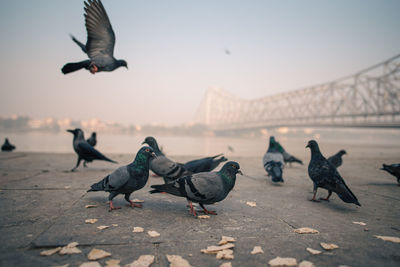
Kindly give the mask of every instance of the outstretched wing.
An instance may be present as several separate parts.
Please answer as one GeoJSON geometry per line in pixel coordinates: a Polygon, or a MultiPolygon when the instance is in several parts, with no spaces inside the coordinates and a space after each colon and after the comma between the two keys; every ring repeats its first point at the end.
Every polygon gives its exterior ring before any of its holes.
{"type": "Polygon", "coordinates": [[[86,45],[87,55],[92,59],[106,57],[113,58],[113,53],[115,42],[115,35],[108,17],[103,5],[100,0],[88,0],[88,2],[85,2],[85,23],[88,37],[86,45]]]}

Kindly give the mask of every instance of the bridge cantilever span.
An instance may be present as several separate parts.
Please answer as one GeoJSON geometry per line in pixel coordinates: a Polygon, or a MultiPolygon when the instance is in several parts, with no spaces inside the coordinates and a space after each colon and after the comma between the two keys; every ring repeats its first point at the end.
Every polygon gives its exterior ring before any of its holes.
{"type": "Polygon", "coordinates": [[[249,100],[235,96],[224,90],[217,88],[208,89],[199,107],[195,118],[196,122],[204,124],[215,130],[228,130],[254,128],[288,126],[340,126],[363,127],[400,127],[400,54],[394,57],[349,76],[338,79],[331,82],[261,98],[249,100]]]}

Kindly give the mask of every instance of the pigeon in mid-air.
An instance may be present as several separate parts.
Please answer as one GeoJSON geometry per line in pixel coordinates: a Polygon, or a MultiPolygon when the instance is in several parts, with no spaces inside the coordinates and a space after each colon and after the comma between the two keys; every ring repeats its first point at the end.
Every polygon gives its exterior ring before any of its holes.
{"type": "Polygon", "coordinates": [[[197,216],[192,204],[192,202],[199,203],[199,204],[206,214],[212,214],[216,215],[216,212],[207,210],[204,206],[219,202],[226,198],[226,197],[233,188],[235,184],[237,173],[242,174],[239,164],[233,161],[226,162],[219,172],[206,172],[198,173],[182,177],[176,180],[172,183],[160,185],[152,185],[151,187],[155,189],[149,192],[152,193],[157,193],[164,192],[181,197],[186,197],[189,203],[191,215],[197,216]]]}
{"type": "Polygon", "coordinates": [[[383,164],[381,170],[384,170],[391,174],[397,178],[398,185],[400,186],[400,164],[393,164],[389,165],[383,164]]]}
{"type": "Polygon", "coordinates": [[[96,132],[92,132],[91,136],[86,140],[92,147],[96,147],[95,146],[97,143],[97,136],[96,132]]]}
{"type": "Polygon", "coordinates": [[[282,177],[283,173],[284,161],[282,153],[279,151],[279,147],[276,141],[275,140],[274,136],[271,136],[269,142],[269,146],[267,151],[264,155],[263,160],[263,165],[268,174],[268,176],[271,176],[273,182],[284,182],[283,178],[282,177]]]}
{"type": "Polygon", "coordinates": [[[5,152],[9,152],[13,151],[16,147],[9,142],[8,138],[5,138],[5,141],[1,148],[1,150],[5,152]]]}
{"type": "Polygon", "coordinates": [[[222,162],[227,161],[227,158],[224,157],[223,154],[219,154],[212,157],[207,157],[200,159],[190,161],[185,163],[183,166],[186,170],[191,172],[194,173],[205,172],[209,172],[213,170],[222,162]]]}
{"type": "Polygon", "coordinates": [[[328,158],[328,161],[337,168],[342,165],[343,162],[342,157],[345,154],[347,154],[345,150],[340,150],[339,152],[328,158]]]}
{"type": "Polygon", "coordinates": [[[74,171],[79,165],[82,160],[85,160],[84,164],[87,162],[91,162],[94,160],[102,160],[114,163],[118,163],[117,162],[110,159],[105,156],[98,151],[94,148],[85,140],[83,131],[81,129],[77,128],[73,130],[67,130],[67,132],[71,132],[74,136],[73,141],[73,147],[78,156],[77,165],[70,171],[74,171]]]}
{"type": "Polygon", "coordinates": [[[359,206],[361,206],[357,198],[346,184],[342,177],[340,175],[335,166],[332,165],[321,153],[318,144],[315,140],[310,140],[306,147],[310,148],[311,152],[311,159],[308,168],[308,172],[309,176],[313,182],[313,197],[310,201],[316,201],[316,195],[318,187],[328,190],[328,196],[325,198],[321,198],[321,200],[329,201],[329,197],[331,196],[332,192],[334,192],[338,195],[340,199],[347,203],[353,203],[359,206]]]}
{"type": "Polygon", "coordinates": [[[148,180],[149,174],[149,162],[150,158],[156,157],[156,156],[152,148],[148,147],[142,147],[137,153],[135,158],[133,162],[128,165],[120,167],[113,172],[97,183],[93,184],[87,192],[98,191],[105,191],[110,193],[108,198],[109,202],[109,211],[116,209],[120,209],[120,207],[115,207],[112,202],[113,198],[120,194],[124,194],[124,197],[127,202],[129,202],[131,207],[142,207],[141,205],[135,203],[130,200],[130,195],[135,191],[139,190],[144,187],[148,180]]]}
{"type": "Polygon", "coordinates": [[[183,166],[183,165],[175,162],[166,157],[160,149],[155,138],[150,136],[146,137],[142,144],[147,144],[152,147],[157,157],[150,160],[150,169],[157,175],[163,177],[165,183],[169,183],[175,180],[184,175],[191,174],[183,166]]]}
{"type": "Polygon", "coordinates": [[[299,159],[292,155],[287,152],[279,142],[276,142],[279,148],[279,150],[282,154],[284,159],[284,164],[289,163],[290,166],[292,162],[293,163],[296,162],[302,165],[303,165],[303,162],[299,159]]]}
{"type": "Polygon", "coordinates": [[[122,66],[127,68],[127,62],[124,60],[118,60],[114,58],[115,35],[104,7],[100,0],[88,0],[88,2],[84,2],[85,6],[85,24],[87,32],[87,40],[86,45],[83,44],[71,35],[72,40],[76,43],[89,58],[88,60],[65,64],[62,69],[63,74],[67,74],[84,68],[88,70],[93,74],[97,72],[106,71],[110,72],[122,66]]]}

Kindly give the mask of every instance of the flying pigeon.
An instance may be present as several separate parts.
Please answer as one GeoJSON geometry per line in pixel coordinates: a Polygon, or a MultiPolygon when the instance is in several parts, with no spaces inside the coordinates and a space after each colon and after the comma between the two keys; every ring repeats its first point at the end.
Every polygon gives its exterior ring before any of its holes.
{"type": "Polygon", "coordinates": [[[175,162],[166,157],[163,153],[159,148],[156,139],[150,136],[146,137],[142,144],[147,144],[152,147],[157,157],[150,160],[150,169],[156,174],[163,177],[165,183],[169,183],[175,180],[184,175],[191,174],[183,166],[183,165],[175,162]]]}
{"type": "Polygon", "coordinates": [[[222,201],[234,187],[237,173],[242,174],[239,164],[233,161],[226,162],[219,172],[206,172],[198,173],[182,177],[176,180],[172,183],[160,185],[152,185],[151,187],[155,189],[149,192],[152,193],[157,193],[164,192],[181,197],[186,197],[189,203],[190,209],[190,213],[197,217],[192,202],[200,203],[199,204],[206,214],[211,214],[216,215],[216,212],[207,210],[203,205],[207,205],[222,201]]]}
{"type": "Polygon", "coordinates": [[[84,68],[88,70],[93,74],[97,72],[106,71],[110,72],[122,66],[128,68],[126,60],[118,60],[114,58],[115,35],[108,17],[101,0],[88,0],[88,2],[84,2],[85,6],[85,24],[87,32],[87,40],[86,45],[83,44],[71,35],[72,40],[76,43],[89,58],[88,60],[65,64],[62,69],[62,73],[67,74],[84,68]]]}
{"type": "Polygon", "coordinates": [[[152,148],[148,147],[142,147],[138,152],[133,162],[128,165],[120,167],[113,172],[97,183],[93,184],[87,192],[98,191],[105,191],[110,193],[108,198],[109,200],[109,211],[116,209],[120,209],[120,207],[115,207],[112,202],[113,198],[120,194],[125,194],[125,200],[130,203],[131,208],[138,207],[142,207],[141,205],[135,203],[130,200],[130,195],[135,191],[139,190],[144,187],[148,180],[149,174],[149,160],[156,156],[152,148]]]}
{"type": "Polygon", "coordinates": [[[92,132],[91,136],[86,140],[92,147],[96,147],[95,146],[97,143],[97,136],[96,132],[92,132]]]}
{"type": "Polygon", "coordinates": [[[191,172],[194,173],[205,172],[209,172],[213,170],[222,162],[227,161],[227,158],[224,157],[223,154],[219,154],[212,157],[207,157],[200,159],[190,161],[184,164],[183,166],[186,170],[191,172]]]}
{"type": "Polygon", "coordinates": [[[70,171],[74,171],[79,165],[82,159],[83,160],[86,162],[90,162],[94,160],[102,160],[114,163],[118,163],[106,157],[94,148],[88,143],[86,141],[84,137],[84,134],[82,130],[78,128],[77,128],[73,130],[67,130],[67,132],[71,132],[74,136],[73,141],[73,147],[78,156],[77,165],[70,171]]]}
{"type": "Polygon", "coordinates": [[[268,174],[268,176],[271,176],[273,182],[284,182],[283,178],[282,177],[282,173],[284,165],[284,161],[282,153],[279,151],[279,147],[276,141],[275,140],[274,135],[270,137],[269,145],[268,149],[263,158],[263,165],[268,174]]]}
{"type": "Polygon", "coordinates": [[[284,164],[289,163],[290,166],[292,164],[290,163],[296,162],[302,165],[303,165],[303,162],[299,159],[292,155],[287,152],[279,142],[276,142],[279,148],[279,150],[282,154],[284,159],[284,164]]]}
{"type": "Polygon", "coordinates": [[[347,154],[345,150],[340,150],[339,152],[332,156],[328,158],[328,160],[331,164],[337,168],[342,165],[342,156],[345,154],[347,154]]]}
{"type": "Polygon", "coordinates": [[[400,164],[395,164],[389,165],[383,164],[383,168],[382,166],[381,170],[384,170],[391,174],[397,178],[398,185],[400,186],[400,164]]]}
{"type": "Polygon", "coordinates": [[[5,151],[10,152],[16,148],[16,147],[9,142],[8,138],[5,138],[5,141],[1,148],[2,151],[5,151]]]}
{"type": "Polygon", "coordinates": [[[320,187],[328,190],[328,196],[324,199],[322,198],[321,200],[329,201],[329,197],[331,196],[332,192],[334,192],[338,195],[340,199],[347,203],[353,203],[359,206],[361,206],[357,198],[349,188],[334,166],[321,154],[318,144],[315,140],[310,140],[306,147],[310,148],[311,152],[311,159],[308,168],[308,172],[309,176],[313,182],[314,186],[313,191],[314,195],[311,201],[316,201],[316,195],[318,187],[320,187]]]}

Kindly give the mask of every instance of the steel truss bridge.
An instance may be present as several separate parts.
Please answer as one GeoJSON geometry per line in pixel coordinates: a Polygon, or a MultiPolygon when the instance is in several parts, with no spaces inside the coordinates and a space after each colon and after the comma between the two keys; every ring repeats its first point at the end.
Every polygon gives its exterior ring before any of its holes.
{"type": "Polygon", "coordinates": [[[241,98],[219,88],[212,88],[208,89],[200,105],[195,118],[196,122],[204,124],[215,130],[228,130],[290,126],[324,126],[357,127],[400,127],[400,54],[394,57],[349,76],[338,79],[334,81],[305,88],[251,100],[241,98]]]}

